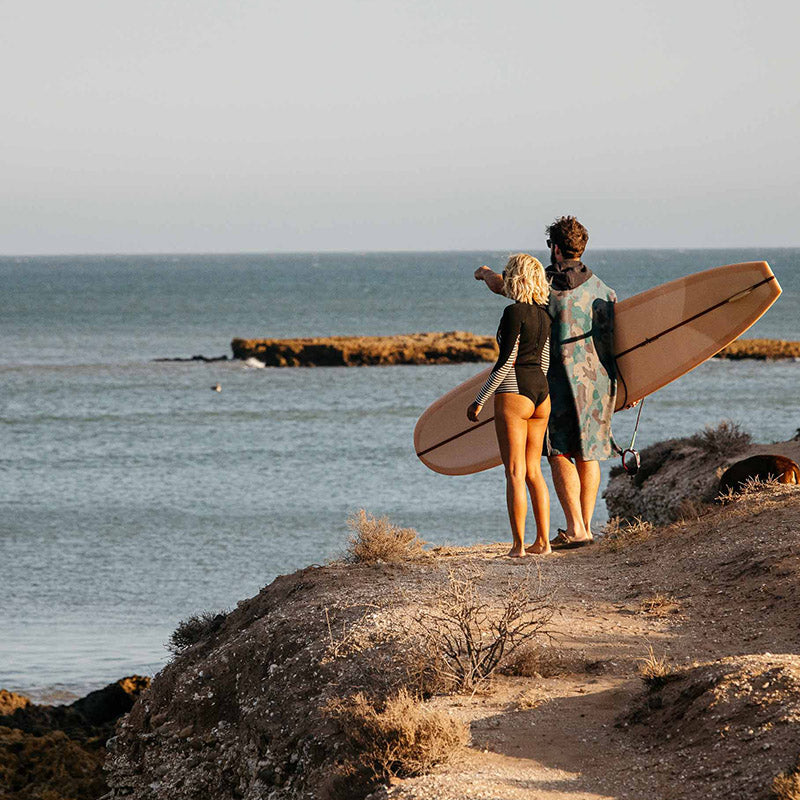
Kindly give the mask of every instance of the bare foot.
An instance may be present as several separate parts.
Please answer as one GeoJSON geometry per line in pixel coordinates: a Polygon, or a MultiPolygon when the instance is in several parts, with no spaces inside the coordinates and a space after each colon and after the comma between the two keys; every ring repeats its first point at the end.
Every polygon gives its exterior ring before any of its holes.
{"type": "Polygon", "coordinates": [[[525,552],[531,554],[550,554],[552,551],[549,542],[541,543],[538,541],[526,548],[525,552]]]}
{"type": "Polygon", "coordinates": [[[526,556],[526,551],[521,548],[512,547],[506,555],[506,557],[515,558],[520,558],[526,556]]]}

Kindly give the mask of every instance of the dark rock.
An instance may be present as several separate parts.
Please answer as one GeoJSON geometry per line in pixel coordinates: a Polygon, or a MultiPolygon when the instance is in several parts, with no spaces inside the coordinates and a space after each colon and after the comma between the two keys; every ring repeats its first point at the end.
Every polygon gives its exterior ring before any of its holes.
{"type": "Polygon", "coordinates": [[[94,726],[104,725],[115,720],[124,714],[129,712],[139,694],[149,687],[150,679],[142,676],[129,676],[109,685],[102,689],[90,693],[86,696],[74,702],[70,707],[83,716],[87,723],[94,726]]]}
{"type": "Polygon", "coordinates": [[[195,355],[191,357],[179,357],[169,358],[165,357],[153,359],[154,362],[195,362],[210,363],[223,361],[227,361],[229,357],[227,355],[223,355],[216,357],[206,357],[202,355],[195,355]]]}
{"type": "Polygon", "coordinates": [[[132,675],[65,706],[35,705],[22,696],[4,690],[0,693],[0,738],[0,798],[13,797],[18,800],[94,800],[107,790],[103,770],[106,752],[105,745],[113,733],[116,720],[131,709],[139,694],[149,686],[150,679],[132,675]]]}
{"type": "Polygon", "coordinates": [[[792,459],[781,455],[769,454],[762,454],[753,456],[737,462],[728,468],[721,477],[719,485],[719,493],[724,494],[730,491],[739,492],[748,481],[755,479],[764,481],[777,479],[782,484],[795,484],[800,483],[800,466],[792,459]]]}

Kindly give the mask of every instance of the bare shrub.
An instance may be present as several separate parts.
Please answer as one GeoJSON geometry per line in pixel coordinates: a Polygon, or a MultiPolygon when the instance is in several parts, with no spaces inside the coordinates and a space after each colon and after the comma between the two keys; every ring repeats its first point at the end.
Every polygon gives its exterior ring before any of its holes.
{"type": "Polygon", "coordinates": [[[639,672],[643,680],[648,687],[652,689],[656,689],[662,686],[674,676],[674,672],[670,665],[667,656],[657,657],[652,646],[648,646],[648,656],[639,659],[639,672]]]}
{"type": "Polygon", "coordinates": [[[620,549],[634,542],[648,538],[654,530],[653,523],[636,516],[632,521],[614,517],[609,520],[604,528],[602,537],[600,541],[604,548],[615,551],[620,549]]]}
{"type": "Polygon", "coordinates": [[[772,795],[775,800],[800,800],[800,758],[798,758],[797,764],[793,769],[786,772],[782,772],[773,780],[772,787],[772,795]]]}
{"type": "Polygon", "coordinates": [[[422,651],[427,669],[440,684],[456,690],[470,690],[493,674],[504,657],[539,636],[547,636],[547,626],[553,614],[552,595],[544,591],[539,573],[534,576],[529,568],[521,577],[509,577],[505,585],[500,588],[499,596],[494,597],[480,584],[478,571],[463,569],[449,569],[447,582],[435,593],[433,610],[422,610],[416,620],[422,651]]]}
{"type": "Polygon", "coordinates": [[[751,442],[751,435],[742,430],[738,424],[730,420],[724,420],[715,428],[708,426],[702,432],[687,438],[688,443],[704,451],[709,455],[722,456],[729,456],[737,454],[748,447],[751,442]]]}
{"type": "Polygon", "coordinates": [[[177,655],[193,645],[213,634],[223,623],[227,616],[227,612],[203,612],[180,622],[176,630],[172,633],[166,646],[169,651],[177,655]]]}
{"type": "Polygon", "coordinates": [[[443,711],[428,709],[404,688],[382,702],[370,700],[360,692],[348,698],[332,700],[324,711],[340,723],[344,734],[348,753],[341,776],[351,782],[367,783],[394,777],[410,777],[428,772],[434,765],[447,761],[457,749],[466,744],[469,738],[467,726],[455,720],[443,711]]]}
{"type": "Polygon", "coordinates": [[[352,533],[348,540],[345,560],[350,563],[400,562],[419,557],[425,554],[423,547],[425,543],[419,538],[416,530],[412,528],[400,528],[389,521],[387,517],[378,518],[361,508],[356,514],[350,516],[346,522],[352,533]]]}
{"type": "Polygon", "coordinates": [[[365,651],[390,638],[390,633],[377,631],[372,621],[376,613],[385,607],[382,602],[374,603],[341,603],[335,610],[324,607],[328,636],[326,647],[322,657],[322,664],[365,651]],[[360,609],[361,613],[354,617],[348,614],[353,609],[360,609]]]}

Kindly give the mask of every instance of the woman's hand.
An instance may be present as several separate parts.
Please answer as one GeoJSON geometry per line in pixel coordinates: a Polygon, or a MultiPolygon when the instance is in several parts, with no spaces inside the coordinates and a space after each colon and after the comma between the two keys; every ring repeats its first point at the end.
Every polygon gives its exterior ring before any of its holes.
{"type": "Polygon", "coordinates": [[[488,266],[484,265],[475,270],[474,275],[475,280],[484,280],[489,275],[494,274],[493,270],[491,270],[488,266]]]}
{"type": "Polygon", "coordinates": [[[483,407],[474,402],[467,408],[467,416],[470,421],[474,422],[478,422],[478,417],[483,407]]]}

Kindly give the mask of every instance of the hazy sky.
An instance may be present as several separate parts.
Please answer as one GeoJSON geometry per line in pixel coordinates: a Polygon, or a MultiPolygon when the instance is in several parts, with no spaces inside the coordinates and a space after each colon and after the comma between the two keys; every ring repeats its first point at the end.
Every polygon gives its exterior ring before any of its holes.
{"type": "Polygon", "coordinates": [[[543,226],[558,214],[575,212],[589,228],[593,246],[798,246],[800,174],[800,4],[767,0],[634,1],[440,0],[286,0],[0,0],[2,99],[0,109],[0,253],[447,249],[542,248],[543,226]]]}

